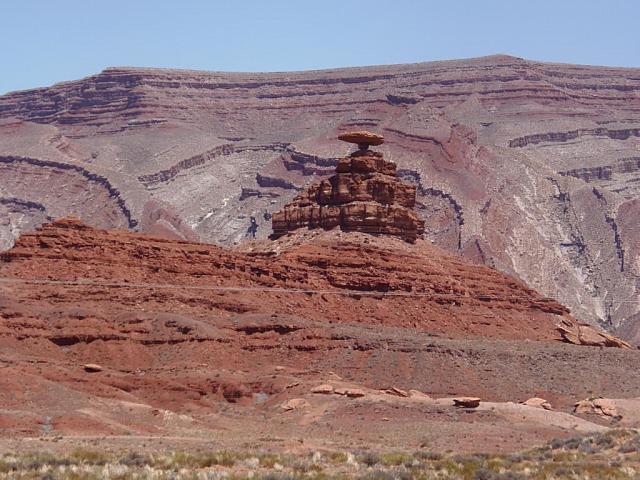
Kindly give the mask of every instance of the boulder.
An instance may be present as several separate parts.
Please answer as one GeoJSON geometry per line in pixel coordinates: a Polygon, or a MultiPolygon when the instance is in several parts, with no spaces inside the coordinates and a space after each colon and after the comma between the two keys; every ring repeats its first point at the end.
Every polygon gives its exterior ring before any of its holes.
{"type": "Polygon", "coordinates": [[[594,414],[605,417],[620,418],[621,416],[618,411],[614,400],[603,398],[594,398],[592,399],[588,399],[582,400],[576,403],[574,409],[574,413],[585,414],[594,414]]]}
{"type": "Polygon", "coordinates": [[[412,389],[408,391],[409,397],[426,401],[428,400],[432,400],[432,397],[425,393],[417,390],[412,389]]]}
{"type": "Polygon", "coordinates": [[[542,408],[546,410],[552,410],[551,404],[546,400],[542,398],[537,397],[533,397],[521,403],[524,405],[540,408],[542,408]]]}
{"type": "Polygon", "coordinates": [[[286,411],[303,408],[309,407],[310,405],[305,399],[301,398],[294,398],[284,402],[281,406],[281,408],[286,411]]]}
{"type": "Polygon", "coordinates": [[[334,393],[334,388],[332,385],[328,384],[321,384],[311,389],[312,394],[313,393],[320,394],[330,394],[334,393]]]}
{"type": "Polygon", "coordinates": [[[454,406],[458,407],[471,408],[477,408],[480,404],[481,399],[477,397],[458,397],[453,399],[454,406]]]}
{"type": "Polygon", "coordinates": [[[384,143],[384,137],[381,135],[366,131],[353,131],[340,134],[338,137],[339,140],[360,145],[371,145],[375,146],[380,145],[384,143]]]}
{"type": "Polygon", "coordinates": [[[394,386],[385,390],[385,393],[396,396],[403,397],[409,397],[410,395],[407,391],[400,389],[394,386]]]}
{"type": "Polygon", "coordinates": [[[633,348],[630,344],[603,331],[596,330],[596,328],[583,324],[571,324],[564,322],[556,327],[563,341],[569,343],[580,345],[624,348],[629,349],[633,348]]]}
{"type": "Polygon", "coordinates": [[[350,398],[355,398],[364,397],[366,394],[363,390],[355,388],[346,388],[342,387],[344,388],[336,388],[335,391],[336,394],[342,395],[346,396],[350,398]]]}
{"type": "Polygon", "coordinates": [[[93,373],[99,372],[103,371],[103,367],[97,364],[86,364],[82,366],[86,372],[93,373]]]}
{"type": "Polygon", "coordinates": [[[363,397],[367,394],[362,390],[358,389],[347,389],[346,392],[346,396],[350,398],[356,398],[363,397]]]}

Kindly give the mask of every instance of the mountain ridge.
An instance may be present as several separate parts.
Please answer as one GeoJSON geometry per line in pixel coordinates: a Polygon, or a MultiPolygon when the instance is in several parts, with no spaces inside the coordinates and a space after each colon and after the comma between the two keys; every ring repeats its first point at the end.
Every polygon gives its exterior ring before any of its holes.
{"type": "Polygon", "coordinates": [[[110,195],[59,167],[34,165],[41,160],[81,165],[90,172],[99,171],[115,186],[140,226],[143,218],[154,218],[175,235],[197,235],[201,240],[229,245],[246,239],[253,221],[260,239],[270,235],[270,218],[300,191],[332,171],[326,167],[348,152],[333,141],[337,133],[358,127],[381,132],[388,140],[383,149],[385,156],[398,164],[400,174],[416,183],[418,211],[426,226],[426,237],[438,246],[519,277],[529,285],[562,301],[581,319],[615,330],[624,329],[627,340],[637,338],[640,307],[627,301],[637,295],[640,235],[633,223],[638,207],[640,171],[630,159],[638,156],[640,141],[640,69],[542,63],[501,56],[473,59],[289,73],[233,74],[156,69],[107,70],[86,79],[0,96],[0,169],[1,246],[6,249],[20,233],[50,219],[72,213],[103,228],[117,227],[121,219],[91,215],[110,195]],[[54,183],[56,194],[38,192],[30,186],[44,178],[54,183]],[[5,160],[17,157],[35,159],[27,164],[5,160]],[[78,201],[82,191],[90,192],[86,200],[78,201]],[[43,206],[44,210],[30,208],[27,202],[43,206]],[[76,185],[68,193],[63,185],[76,185]]]}
{"type": "Polygon", "coordinates": [[[232,70],[222,70],[195,68],[165,67],[126,65],[114,65],[105,67],[95,73],[91,73],[74,80],[65,80],[38,87],[24,88],[4,92],[0,96],[9,94],[42,90],[65,84],[77,82],[93,78],[102,74],[121,71],[127,71],[181,73],[179,72],[205,74],[256,75],[322,73],[346,71],[369,70],[384,68],[402,68],[428,66],[443,64],[470,63],[497,60],[507,60],[513,62],[519,62],[560,67],[577,67],[587,69],[591,68],[596,69],[626,70],[637,71],[639,67],[553,61],[530,59],[514,55],[498,53],[475,57],[458,58],[454,59],[428,60],[405,63],[385,63],[369,65],[315,68],[295,70],[252,71],[232,70]]]}

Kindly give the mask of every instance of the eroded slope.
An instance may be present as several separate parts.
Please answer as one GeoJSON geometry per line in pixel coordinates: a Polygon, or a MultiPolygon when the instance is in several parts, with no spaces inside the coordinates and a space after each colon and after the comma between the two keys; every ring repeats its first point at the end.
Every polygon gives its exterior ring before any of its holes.
{"type": "MultiPolygon", "coordinates": [[[[90,172],[98,171],[114,185],[138,222],[149,200],[167,202],[164,228],[185,239],[192,228],[202,240],[231,244],[253,235],[263,239],[270,233],[270,216],[312,182],[331,173],[346,149],[333,143],[336,132],[360,127],[382,132],[387,140],[383,153],[399,165],[399,175],[416,183],[421,216],[425,220],[427,237],[442,247],[519,277],[532,287],[567,304],[579,318],[601,324],[632,339],[637,335],[638,232],[628,219],[636,217],[640,73],[634,69],[545,64],[502,55],[471,60],[309,72],[261,74],[237,74],[114,67],[92,77],[47,88],[9,94],[0,98],[0,155],[80,163],[90,172]]],[[[22,230],[64,211],[92,220],[91,207],[72,209],[76,193],[61,191],[60,198],[44,210],[14,206],[2,230],[5,246],[22,230]]],[[[34,175],[17,187],[1,177],[0,194],[4,200],[40,203],[33,193],[34,175]]]]}
{"type": "Polygon", "coordinates": [[[413,246],[399,239],[375,237],[359,233],[301,231],[273,242],[249,242],[234,251],[204,244],[169,240],[120,231],[96,230],[74,220],[61,220],[19,238],[15,247],[3,254],[0,263],[0,426],[11,435],[118,435],[167,436],[197,442],[225,431],[228,446],[238,447],[236,440],[262,442],[271,437],[300,438],[316,445],[336,446],[336,431],[342,432],[339,442],[408,447],[423,442],[426,430],[439,450],[455,445],[473,450],[478,438],[490,438],[487,448],[498,451],[518,448],[573,431],[601,431],[604,426],[570,415],[573,402],[595,394],[618,398],[640,397],[636,351],[562,344],[555,324],[575,322],[563,306],[532,291],[518,281],[487,267],[474,265],[420,240],[413,246]],[[487,403],[475,414],[458,410],[446,396],[478,395],[488,402],[523,401],[535,395],[549,399],[557,410],[546,413],[533,407],[487,403]],[[314,394],[311,389],[328,382],[338,390],[363,392],[355,401],[349,394],[314,394]],[[387,391],[391,387],[428,393],[409,398],[387,391]],[[515,443],[503,440],[517,436],[515,443]]]}

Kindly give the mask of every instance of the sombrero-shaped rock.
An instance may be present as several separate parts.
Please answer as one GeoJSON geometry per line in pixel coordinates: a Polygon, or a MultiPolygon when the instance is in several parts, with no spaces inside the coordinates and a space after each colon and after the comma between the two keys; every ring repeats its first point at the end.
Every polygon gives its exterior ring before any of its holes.
{"type": "Polygon", "coordinates": [[[355,131],[344,133],[338,136],[338,139],[346,142],[353,143],[360,145],[367,145],[376,146],[380,145],[384,143],[384,139],[382,135],[377,134],[366,131],[355,131]]]}

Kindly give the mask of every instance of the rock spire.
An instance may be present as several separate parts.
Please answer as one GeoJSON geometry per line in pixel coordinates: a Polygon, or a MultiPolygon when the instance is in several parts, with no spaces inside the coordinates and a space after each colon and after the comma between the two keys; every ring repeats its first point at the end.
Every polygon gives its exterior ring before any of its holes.
{"type": "Polygon", "coordinates": [[[277,238],[289,232],[303,227],[328,229],[339,228],[344,231],[354,231],[397,236],[412,244],[424,231],[424,223],[414,211],[416,192],[415,186],[401,181],[396,177],[396,165],[392,162],[385,160],[380,152],[373,151],[368,147],[384,143],[383,136],[364,131],[343,133],[338,138],[344,141],[357,144],[359,148],[338,163],[335,175],[312,185],[309,189],[299,195],[281,211],[274,214],[272,218],[273,238],[277,238]]]}

